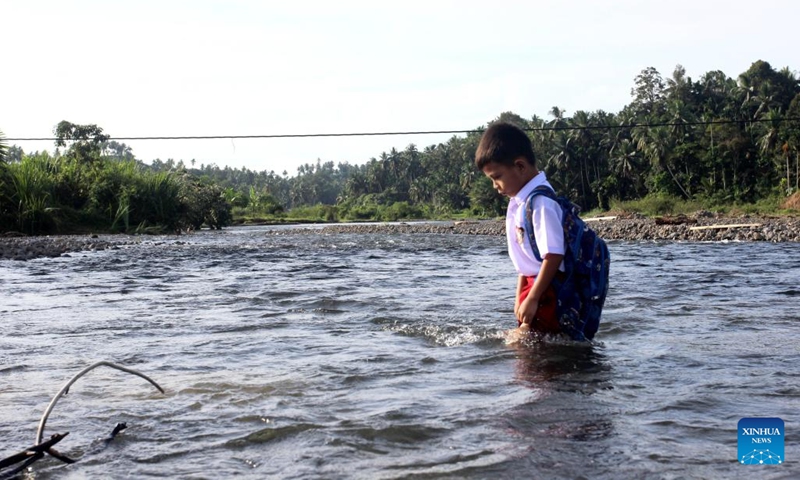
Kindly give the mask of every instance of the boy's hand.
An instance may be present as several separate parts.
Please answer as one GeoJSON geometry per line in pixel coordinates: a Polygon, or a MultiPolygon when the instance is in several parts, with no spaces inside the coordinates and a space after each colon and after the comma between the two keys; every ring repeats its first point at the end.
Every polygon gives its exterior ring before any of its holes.
{"type": "Polygon", "coordinates": [[[506,331],[504,336],[507,345],[516,344],[523,342],[527,338],[531,331],[529,324],[522,324],[520,327],[506,331]]]}
{"type": "Polygon", "coordinates": [[[517,319],[523,324],[532,325],[534,319],[538,308],[538,299],[535,299],[530,296],[528,296],[519,306],[516,312],[517,319]]]}

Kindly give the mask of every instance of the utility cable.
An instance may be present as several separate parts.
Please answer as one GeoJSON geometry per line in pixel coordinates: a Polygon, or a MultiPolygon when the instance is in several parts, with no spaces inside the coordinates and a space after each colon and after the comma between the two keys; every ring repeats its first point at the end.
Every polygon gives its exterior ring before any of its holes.
{"type": "MultiPolygon", "coordinates": [[[[280,134],[250,135],[219,135],[177,136],[109,136],[107,140],[124,141],[163,140],[199,140],[222,139],[265,139],[298,138],[351,137],[382,136],[419,135],[474,133],[481,133],[486,129],[480,128],[478,129],[446,130],[414,131],[369,132],[334,133],[280,134]]],[[[606,130],[666,127],[684,127],[734,124],[798,122],[800,117],[786,117],[777,119],[729,120],[722,120],[679,122],[669,122],[638,124],[596,125],[577,126],[559,125],[520,128],[530,132],[551,131],[592,130],[606,130]]],[[[18,138],[6,138],[5,142],[38,141],[56,141],[56,138],[46,137],[20,137],[18,138]]]]}

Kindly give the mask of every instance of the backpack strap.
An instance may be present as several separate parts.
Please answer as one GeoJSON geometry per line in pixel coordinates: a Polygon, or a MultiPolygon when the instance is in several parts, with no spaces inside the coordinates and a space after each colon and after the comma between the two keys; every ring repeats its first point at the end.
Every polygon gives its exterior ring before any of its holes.
{"type": "Polygon", "coordinates": [[[561,227],[564,233],[565,253],[563,260],[564,274],[560,279],[557,275],[552,281],[557,297],[556,311],[562,331],[575,341],[591,340],[597,332],[602,309],[608,289],[610,258],[606,243],[591,230],[579,216],[580,208],[564,197],[558,197],[552,189],[545,186],[539,186],[532,191],[525,203],[525,217],[523,226],[536,259],[542,261],[541,255],[534,234],[532,215],[534,198],[538,195],[544,195],[559,204],[562,214],[561,227]]]}
{"type": "Polygon", "coordinates": [[[543,261],[538,247],[535,240],[534,230],[532,222],[533,205],[533,201],[536,196],[542,195],[556,202],[561,206],[553,189],[545,185],[540,185],[533,190],[528,196],[524,206],[525,207],[524,218],[524,227],[525,233],[529,240],[534,256],[539,262],[543,261]]]}

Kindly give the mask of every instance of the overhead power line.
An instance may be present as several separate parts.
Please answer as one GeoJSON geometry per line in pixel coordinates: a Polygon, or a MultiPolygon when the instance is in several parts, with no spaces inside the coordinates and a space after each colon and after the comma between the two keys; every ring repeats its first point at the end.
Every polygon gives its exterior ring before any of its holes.
{"type": "MultiPolygon", "coordinates": [[[[482,133],[485,129],[410,131],[372,132],[324,133],[284,134],[244,135],[208,135],[186,136],[110,136],[109,140],[121,141],[166,140],[201,140],[224,139],[266,139],[299,138],[350,137],[384,136],[419,135],[473,133],[482,133]]],[[[800,117],[785,117],[776,119],[730,120],[721,120],[682,122],[669,122],[638,124],[563,126],[556,125],[550,126],[522,128],[526,131],[557,131],[580,130],[605,130],[666,127],[761,123],[800,122],[800,117]]],[[[21,137],[19,138],[6,138],[6,142],[15,141],[54,141],[58,139],[50,137],[21,137]]]]}

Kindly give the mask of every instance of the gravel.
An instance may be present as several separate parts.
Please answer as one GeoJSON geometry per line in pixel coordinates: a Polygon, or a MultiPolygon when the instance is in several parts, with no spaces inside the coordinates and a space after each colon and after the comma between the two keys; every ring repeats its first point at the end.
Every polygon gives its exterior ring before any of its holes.
{"type": "MultiPolygon", "coordinates": [[[[651,241],[683,241],[687,242],[722,241],[800,242],[800,219],[793,217],[753,217],[747,216],[730,218],[699,215],[694,217],[684,219],[686,223],[674,224],[658,224],[655,219],[630,217],[586,222],[605,240],[651,241]],[[744,224],[759,224],[756,226],[692,230],[692,227],[720,225],[741,225],[744,224]]],[[[496,220],[455,222],[364,224],[330,225],[317,229],[300,228],[273,232],[277,234],[301,234],[318,235],[347,233],[352,234],[382,233],[387,234],[453,234],[476,235],[505,235],[505,226],[503,221],[496,220]]]]}
{"type": "MultiPolygon", "coordinates": [[[[702,211],[694,216],[670,220],[684,223],[670,224],[659,224],[653,218],[628,217],[586,222],[605,240],[653,241],[712,242],[729,241],[754,242],[800,242],[800,219],[791,216],[777,217],[757,217],[751,216],[729,217],[718,217],[702,211]],[[692,229],[692,227],[720,225],[744,225],[756,224],[748,227],[703,229],[692,229]]],[[[140,243],[140,238],[123,235],[81,235],[30,237],[13,233],[0,234],[0,260],[27,260],[44,257],[57,257],[74,252],[114,249],[140,243]]],[[[342,234],[440,234],[493,235],[500,236],[505,234],[504,222],[499,220],[480,221],[433,222],[327,225],[321,228],[303,228],[276,230],[271,234],[278,235],[296,234],[319,235],[342,234]]]]}
{"type": "Polygon", "coordinates": [[[27,236],[13,233],[0,234],[0,260],[15,260],[22,261],[45,257],[58,257],[72,252],[91,251],[99,251],[109,249],[118,249],[122,246],[135,244],[139,242],[125,235],[75,235],[53,236],[27,236]]]}

